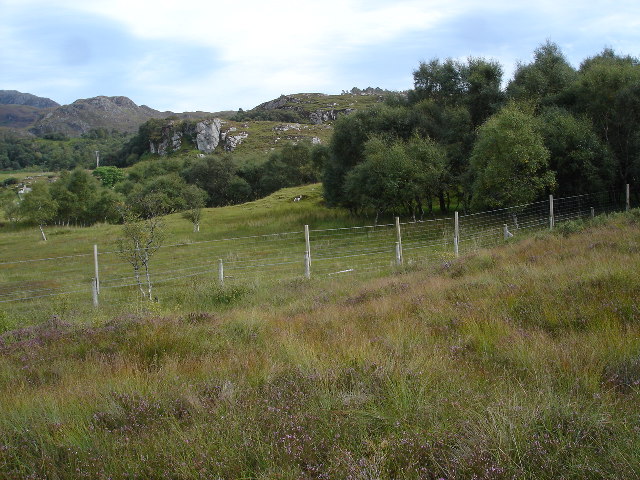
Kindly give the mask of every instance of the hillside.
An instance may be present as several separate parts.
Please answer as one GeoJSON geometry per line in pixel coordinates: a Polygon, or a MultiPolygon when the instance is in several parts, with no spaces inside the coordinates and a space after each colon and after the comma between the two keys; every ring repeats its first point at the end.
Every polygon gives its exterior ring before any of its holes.
{"type": "MultiPolygon", "coordinates": [[[[160,478],[169,471],[177,478],[278,478],[479,479],[636,478],[640,467],[639,405],[640,271],[638,211],[597,220],[564,233],[543,233],[491,250],[480,251],[451,262],[386,276],[335,276],[322,279],[250,282],[231,281],[222,288],[212,279],[201,286],[186,279],[172,301],[150,304],[132,302],[124,312],[86,310],[69,299],[52,302],[46,311],[33,312],[37,324],[26,328],[6,327],[0,337],[0,400],[5,408],[0,415],[1,476],[8,478],[160,478]]],[[[287,217],[284,208],[274,219],[287,217]]]]}
{"type": "Polygon", "coordinates": [[[20,132],[20,130],[25,130],[32,125],[50,109],[60,106],[59,104],[50,99],[12,90],[0,90],[0,128],[11,129],[12,133],[22,136],[27,135],[27,132],[20,132]]]}
{"type": "Polygon", "coordinates": [[[340,115],[368,106],[381,100],[383,94],[345,93],[338,95],[312,94],[308,93],[283,96],[277,99],[266,102],[246,112],[187,112],[179,113],[158,111],[145,105],[139,106],[127,97],[122,96],[110,97],[102,96],[77,100],[71,104],[61,106],[51,100],[20,92],[2,90],[0,94],[0,126],[16,130],[28,131],[38,136],[49,134],[61,134],[71,137],[76,137],[87,133],[91,130],[102,129],[124,133],[135,133],[140,125],[151,119],[194,119],[199,120],[215,118],[239,121],[264,120],[291,123],[317,124],[330,123],[340,115]]]}
{"type": "Polygon", "coordinates": [[[0,90],[0,105],[20,105],[32,107],[40,109],[52,108],[59,107],[58,103],[48,98],[35,96],[34,94],[24,93],[14,90],[0,90]]]}
{"type": "Polygon", "coordinates": [[[346,92],[340,95],[327,95],[319,93],[303,93],[291,95],[282,95],[278,98],[261,104],[244,114],[247,118],[266,120],[291,120],[303,123],[320,124],[334,121],[341,115],[348,114],[356,110],[368,107],[383,100],[383,94],[354,94],[346,92]]]}
{"type": "Polygon", "coordinates": [[[167,112],[160,112],[145,106],[138,106],[126,97],[107,97],[101,96],[88,99],[75,100],[72,104],[58,107],[48,112],[32,126],[30,130],[37,135],[41,136],[48,133],[61,133],[71,137],[87,133],[92,129],[102,128],[116,131],[134,133],[140,125],[151,118],[163,118],[171,114],[167,112]]]}
{"type": "Polygon", "coordinates": [[[4,127],[18,130],[19,129],[26,129],[35,123],[43,115],[47,112],[40,108],[23,105],[6,105],[0,104],[0,127],[4,127]]]}

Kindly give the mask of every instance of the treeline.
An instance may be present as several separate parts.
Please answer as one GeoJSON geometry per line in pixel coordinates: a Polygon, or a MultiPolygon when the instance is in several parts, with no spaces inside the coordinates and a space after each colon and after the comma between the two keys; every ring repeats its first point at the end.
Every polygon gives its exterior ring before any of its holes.
{"type": "Polygon", "coordinates": [[[193,196],[203,198],[202,206],[215,207],[241,203],[263,197],[282,188],[320,181],[322,169],[328,158],[328,147],[301,142],[297,144],[289,144],[277,151],[272,152],[266,161],[246,161],[240,164],[232,154],[218,155],[214,154],[185,157],[166,157],[138,163],[129,169],[126,178],[115,184],[114,190],[123,195],[134,209],[141,203],[141,199],[153,194],[164,212],[179,211],[192,208],[193,196]]]}
{"type": "Polygon", "coordinates": [[[442,213],[454,208],[472,209],[493,208],[522,204],[556,191],[566,195],[597,191],[637,182],[640,171],[640,68],[637,58],[619,55],[609,49],[586,60],[576,69],[570,65],[557,45],[547,42],[535,51],[533,63],[517,65],[513,79],[502,89],[503,69],[497,62],[471,57],[465,62],[436,59],[421,63],[414,73],[414,88],[405,95],[390,96],[383,105],[342,117],[335,123],[329,158],[323,172],[325,196],[330,204],[346,206],[354,211],[403,212],[415,215],[430,211],[437,205],[442,213]]]}
{"type": "Polygon", "coordinates": [[[106,222],[115,223],[121,220],[121,210],[124,205],[124,197],[102,183],[99,178],[80,168],[65,172],[53,183],[45,182],[34,183],[31,191],[21,196],[11,189],[4,189],[0,191],[0,201],[6,218],[15,222],[20,221],[39,225],[52,224],[86,226],[99,222],[106,222]]]}
{"type": "Polygon", "coordinates": [[[41,138],[25,138],[16,136],[10,133],[0,133],[0,170],[17,170],[37,168],[46,171],[70,170],[78,166],[88,168],[95,164],[96,158],[95,152],[99,151],[102,159],[113,156],[120,150],[130,135],[104,129],[94,129],[79,138],[70,139],[62,133],[54,133],[48,134],[41,138]]]}
{"type": "Polygon", "coordinates": [[[203,155],[188,157],[168,157],[140,162],[126,170],[113,166],[103,166],[90,173],[80,168],[64,172],[58,180],[52,183],[45,182],[35,184],[32,191],[19,197],[14,188],[0,189],[0,201],[6,218],[36,224],[90,225],[99,222],[120,223],[124,211],[142,217],[183,211],[187,212],[204,207],[215,207],[241,203],[263,197],[280,189],[319,181],[322,169],[328,158],[328,147],[306,143],[287,144],[280,150],[272,152],[264,163],[247,161],[239,165],[232,155],[203,155]],[[147,210],[152,204],[153,212],[147,210]]]}

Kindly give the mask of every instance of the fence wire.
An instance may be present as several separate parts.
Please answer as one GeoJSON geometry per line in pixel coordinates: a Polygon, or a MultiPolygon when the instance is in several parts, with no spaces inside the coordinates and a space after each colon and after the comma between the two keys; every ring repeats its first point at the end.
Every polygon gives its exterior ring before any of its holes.
{"type": "MultiPolygon", "coordinates": [[[[309,230],[310,272],[312,276],[331,276],[391,270],[401,265],[444,262],[455,256],[455,218],[440,218],[392,224],[309,230]]],[[[168,286],[183,281],[220,280],[220,265],[223,270],[222,280],[285,279],[305,276],[307,245],[304,231],[211,240],[162,246],[153,255],[149,264],[149,274],[153,284],[168,286]]],[[[625,209],[625,197],[611,191],[553,199],[553,211],[551,201],[543,201],[507,208],[459,216],[457,246],[460,254],[499,244],[512,236],[520,236],[530,231],[553,228],[555,224],[625,209]]],[[[90,252],[70,255],[0,261],[0,304],[46,298],[59,295],[78,294],[90,299],[94,275],[94,258],[90,252]]],[[[132,266],[122,254],[113,250],[98,252],[100,289],[135,288],[139,285],[132,266]]],[[[145,272],[140,271],[141,282],[146,281],[145,272]]]]}

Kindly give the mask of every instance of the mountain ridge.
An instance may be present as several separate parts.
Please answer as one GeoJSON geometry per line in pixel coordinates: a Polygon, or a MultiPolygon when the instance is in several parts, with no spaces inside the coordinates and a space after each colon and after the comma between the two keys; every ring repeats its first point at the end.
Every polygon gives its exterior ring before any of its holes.
{"type": "Polygon", "coordinates": [[[20,92],[16,90],[0,90],[0,105],[21,105],[39,108],[54,108],[60,106],[57,102],[45,97],[41,97],[28,93],[20,92]]]}
{"type": "Polygon", "coordinates": [[[382,100],[382,94],[344,92],[338,96],[319,93],[303,93],[284,95],[261,104],[248,111],[212,112],[199,111],[178,113],[156,110],[146,105],[138,105],[126,96],[99,96],[76,100],[69,105],[60,105],[52,100],[13,90],[0,90],[0,128],[41,137],[52,134],[60,134],[70,137],[78,137],[88,133],[92,130],[101,129],[123,133],[136,133],[139,127],[146,122],[153,119],[194,119],[209,120],[214,118],[233,119],[238,121],[269,120],[318,125],[336,120],[339,115],[347,114],[359,108],[364,108],[382,100]]]}

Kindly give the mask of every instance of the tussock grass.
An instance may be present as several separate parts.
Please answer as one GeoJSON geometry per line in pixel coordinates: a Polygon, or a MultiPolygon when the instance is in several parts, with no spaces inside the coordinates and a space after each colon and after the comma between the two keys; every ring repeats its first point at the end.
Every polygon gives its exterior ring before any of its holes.
{"type": "Polygon", "coordinates": [[[640,467],[640,263],[638,214],[631,212],[552,234],[546,233],[439,265],[416,268],[387,277],[358,277],[242,283],[197,288],[187,283],[160,304],[133,304],[125,310],[90,314],[69,303],[64,312],[33,325],[7,327],[0,337],[0,478],[232,478],[273,479],[323,478],[380,479],[637,478],[640,467]]]}

